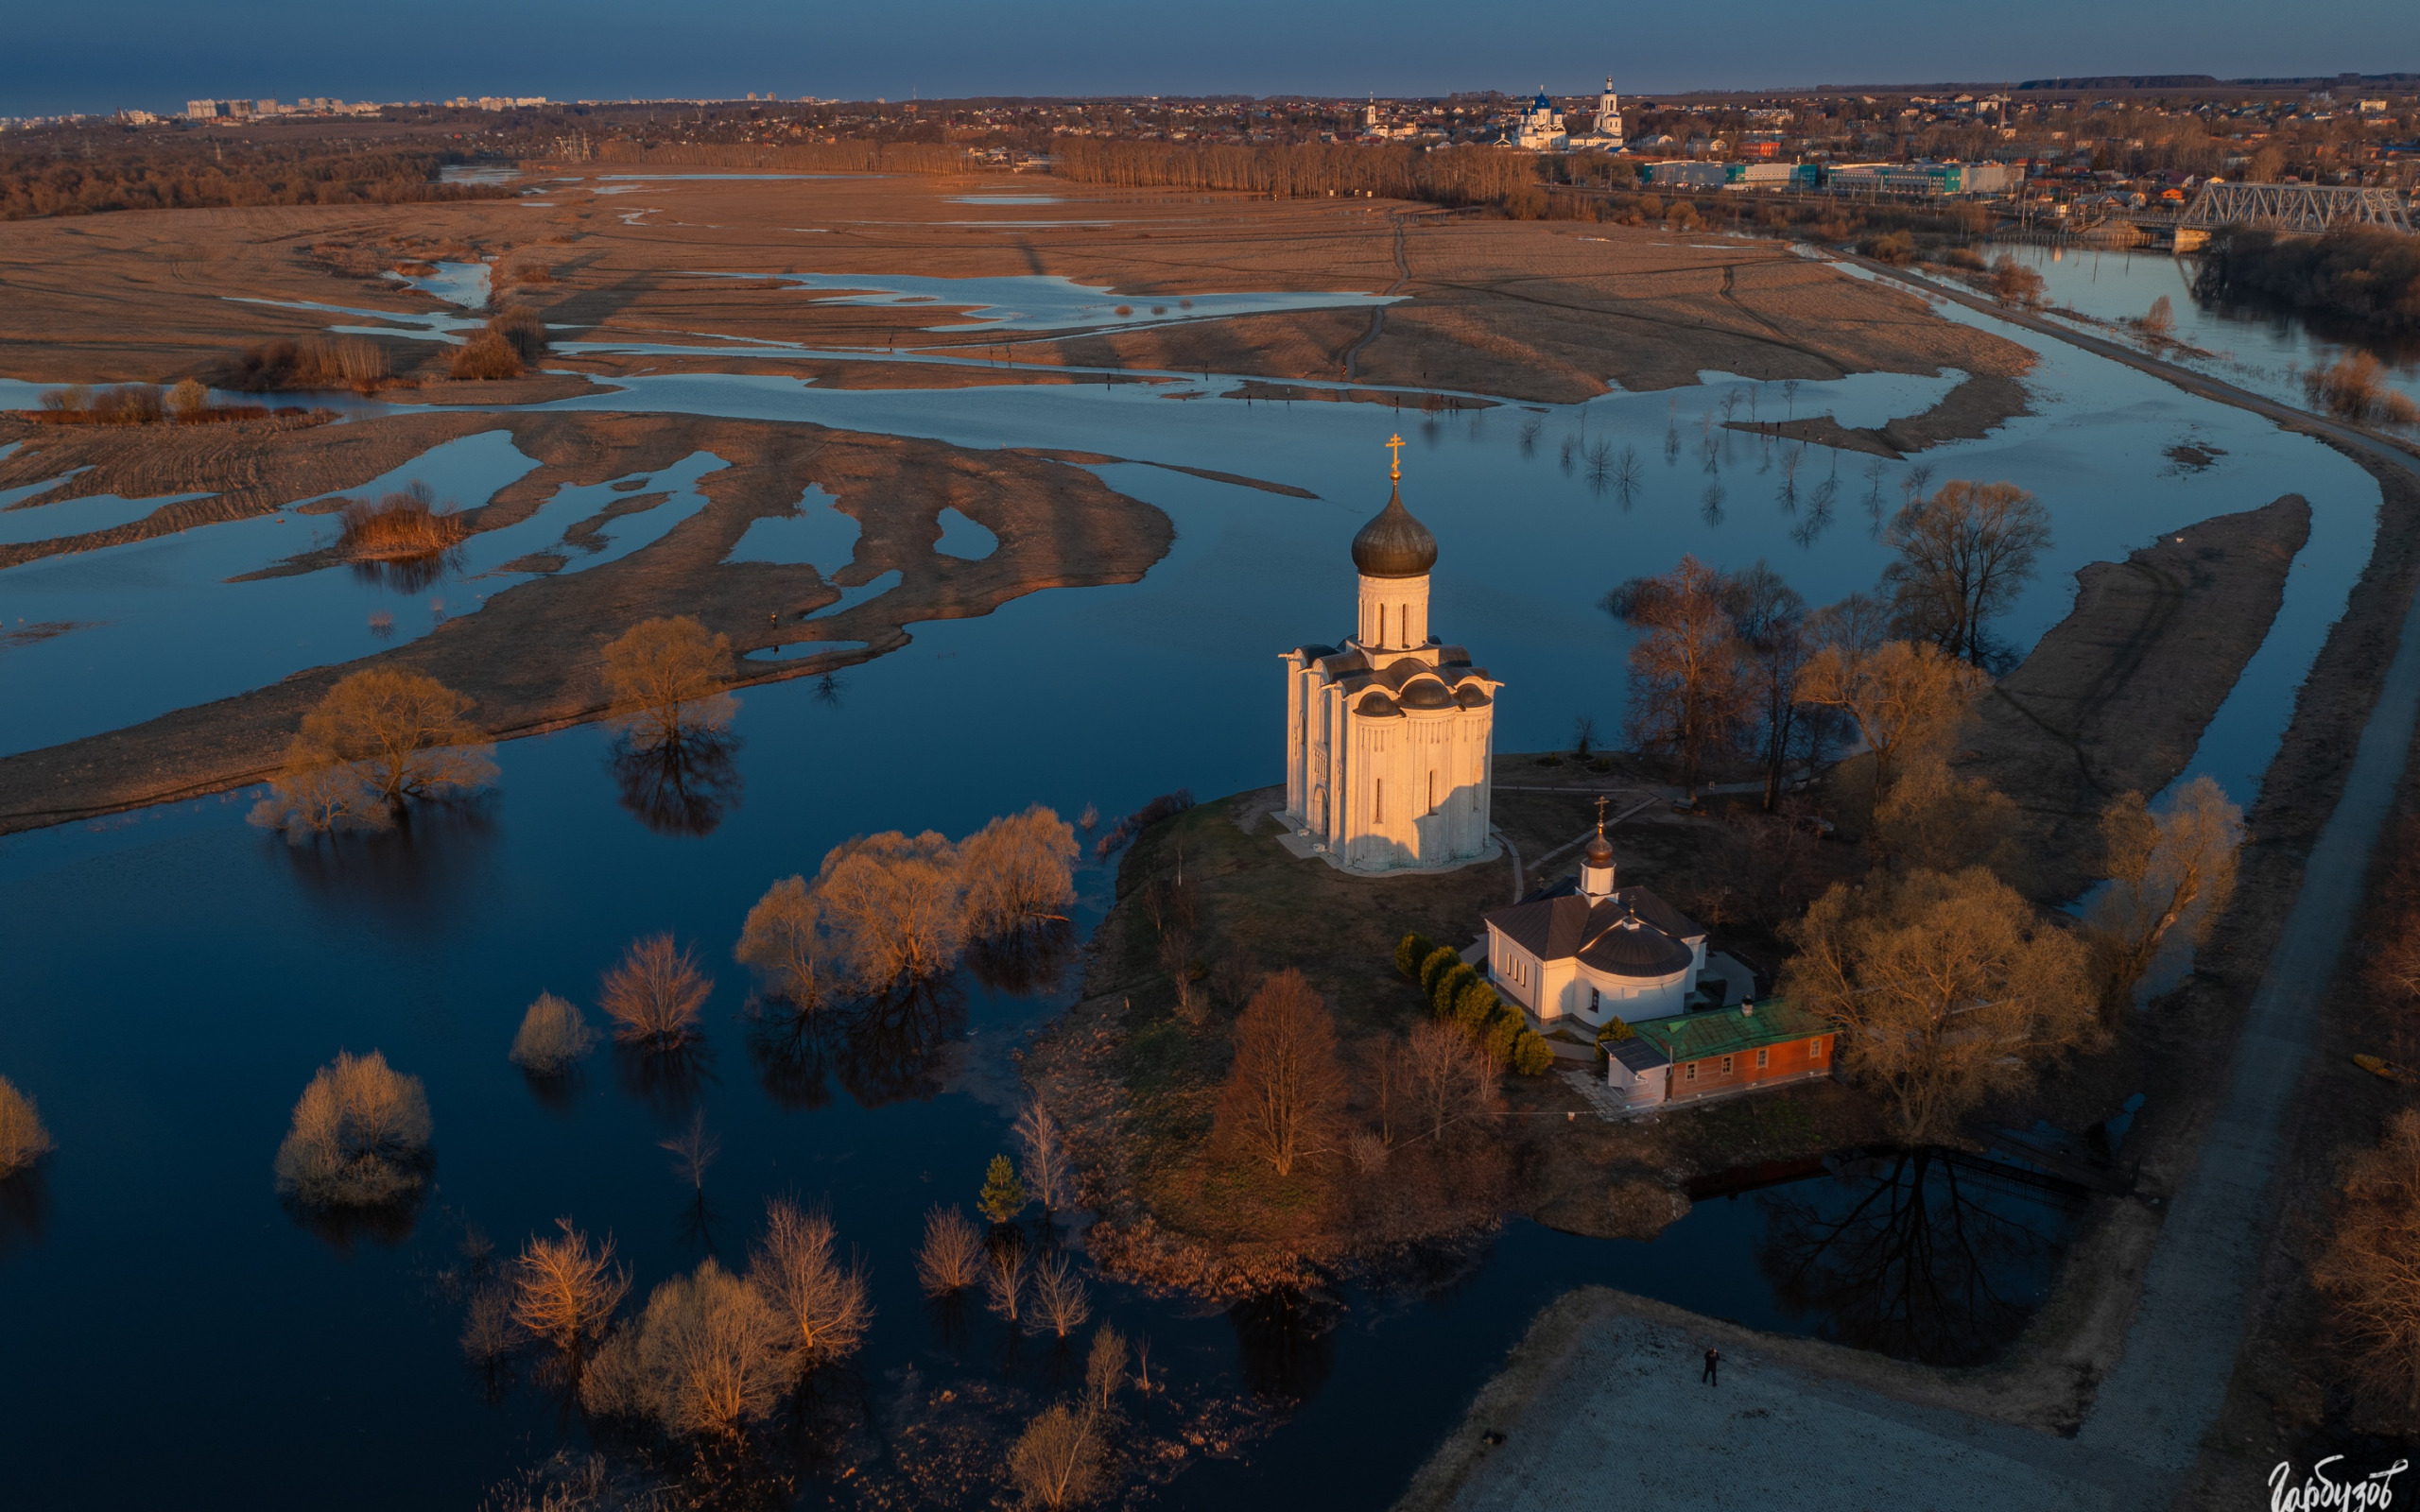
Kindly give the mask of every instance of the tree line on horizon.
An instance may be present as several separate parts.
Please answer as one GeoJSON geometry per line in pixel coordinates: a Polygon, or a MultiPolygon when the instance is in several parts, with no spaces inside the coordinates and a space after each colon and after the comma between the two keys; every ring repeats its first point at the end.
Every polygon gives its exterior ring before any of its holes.
{"type": "Polygon", "coordinates": [[[507,186],[442,182],[440,171],[463,154],[428,148],[387,147],[359,150],[335,143],[235,144],[216,137],[154,132],[122,135],[83,133],[78,157],[62,157],[50,150],[0,149],[0,221],[130,210],[300,205],[399,204],[507,198],[514,192],[507,186]]]}

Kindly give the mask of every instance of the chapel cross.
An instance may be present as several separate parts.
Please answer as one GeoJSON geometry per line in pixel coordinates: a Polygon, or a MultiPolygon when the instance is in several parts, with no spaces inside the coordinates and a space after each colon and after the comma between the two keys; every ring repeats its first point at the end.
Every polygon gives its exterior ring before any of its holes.
{"type": "Polygon", "coordinates": [[[1599,795],[1595,800],[1598,813],[1597,828],[1599,835],[1602,835],[1605,823],[1605,811],[1609,802],[1609,796],[1599,795]]]}
{"type": "Polygon", "coordinates": [[[1400,481],[1400,449],[1405,443],[1399,434],[1392,437],[1385,445],[1391,450],[1391,480],[1400,481]]]}

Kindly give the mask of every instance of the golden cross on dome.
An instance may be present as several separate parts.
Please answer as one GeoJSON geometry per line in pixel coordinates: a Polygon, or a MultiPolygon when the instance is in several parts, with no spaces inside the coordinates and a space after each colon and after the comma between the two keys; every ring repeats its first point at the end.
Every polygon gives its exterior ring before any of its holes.
{"type": "Polygon", "coordinates": [[[1609,796],[1600,795],[1594,800],[1598,811],[1597,829],[1599,837],[1603,834],[1605,820],[1605,811],[1609,802],[1609,796]]]}
{"type": "Polygon", "coordinates": [[[1399,434],[1391,437],[1388,442],[1384,443],[1391,451],[1391,480],[1399,480],[1401,475],[1400,467],[1400,449],[1405,443],[1399,434]]]}

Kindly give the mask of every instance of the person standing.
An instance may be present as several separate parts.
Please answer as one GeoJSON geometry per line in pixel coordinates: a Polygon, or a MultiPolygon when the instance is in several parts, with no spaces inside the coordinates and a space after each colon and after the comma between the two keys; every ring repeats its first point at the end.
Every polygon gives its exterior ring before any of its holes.
{"type": "Polygon", "coordinates": [[[1710,1386],[1718,1384],[1718,1368],[1720,1356],[1719,1349],[1710,1346],[1705,1351],[1702,1381],[1710,1386]]]}

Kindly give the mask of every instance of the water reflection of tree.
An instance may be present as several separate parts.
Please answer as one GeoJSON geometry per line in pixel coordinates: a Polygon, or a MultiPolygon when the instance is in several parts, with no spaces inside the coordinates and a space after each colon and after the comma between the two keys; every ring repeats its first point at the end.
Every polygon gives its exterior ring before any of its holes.
{"type": "Polygon", "coordinates": [[[1260,1294],[1233,1306],[1227,1316],[1236,1334],[1239,1366],[1246,1387],[1264,1403],[1292,1405],[1306,1401],[1322,1388],[1332,1372],[1335,1346],[1334,1332],[1340,1309],[1336,1299],[1322,1293],[1286,1288],[1260,1294]]]}
{"type": "Polygon", "coordinates": [[[49,1219],[50,1197],[43,1169],[38,1163],[0,1181],[0,1258],[22,1246],[29,1249],[40,1245],[49,1219]]]}
{"type": "Polygon", "coordinates": [[[424,1208],[430,1182],[424,1182],[395,1201],[374,1206],[309,1206],[286,1197],[280,1200],[292,1222],[341,1254],[349,1252],[363,1241],[392,1249],[408,1239],[424,1208]]]}
{"type": "Polygon", "coordinates": [[[462,566],[465,553],[458,547],[405,557],[353,559],[349,564],[351,573],[359,582],[401,593],[416,594],[437,585],[462,566]]]}
{"type": "Polygon", "coordinates": [[[812,1111],[832,1102],[834,1081],[863,1107],[936,1096],[942,1089],[942,1052],[961,1038],[967,1017],[967,990],[953,977],[907,982],[882,994],[802,1012],[776,999],[752,1004],[746,1048],[767,1094],[786,1110],[812,1111]]]}
{"type": "Polygon", "coordinates": [[[614,1054],[618,1080],[624,1094],[648,1105],[658,1116],[668,1121],[691,1113],[705,1087],[713,1081],[714,1054],[710,1042],[695,1038],[672,1049],[660,1049],[617,1043],[614,1054]]]}
{"type": "Polygon", "coordinates": [[[348,914],[358,904],[393,926],[400,936],[417,931],[425,938],[444,937],[451,917],[478,905],[477,901],[493,895],[475,877],[475,869],[486,862],[499,833],[492,794],[457,801],[425,802],[410,807],[395,829],[374,834],[324,836],[300,847],[279,843],[294,878],[320,901],[340,904],[348,914]]]}
{"type": "Polygon", "coordinates": [[[977,983],[989,991],[1010,996],[1028,996],[1056,990],[1074,954],[1076,936],[1072,923],[1062,919],[972,943],[965,954],[966,965],[977,983]]]}
{"type": "Polygon", "coordinates": [[[738,807],[744,783],[734,759],[742,740],[725,731],[707,730],[659,743],[635,742],[629,733],[616,738],[609,748],[609,767],[614,777],[622,806],[656,833],[700,836],[717,828],[727,810],[738,807]]]}
{"type": "Polygon", "coordinates": [[[752,1004],[746,1048],[766,1094],[786,1111],[814,1111],[831,1104],[833,1094],[828,1077],[834,1054],[830,1034],[834,1020],[823,1012],[793,1013],[784,1002],[752,1004]]]}
{"type": "Polygon", "coordinates": [[[2017,1293],[2040,1277],[2051,1255],[2052,1240],[2012,1214],[2017,1204],[2062,1200],[2046,1191],[2018,1191],[1935,1148],[1891,1153],[1846,1168],[1840,1181],[1796,1183],[1759,1195],[1768,1221],[1756,1258],[1784,1311],[1824,1316],[1823,1334],[1851,1346],[1938,1366],[1970,1365],[1991,1357],[2016,1336],[2032,1312],[2032,1301],[2017,1293]]]}
{"type": "Polygon", "coordinates": [[[939,1060],[943,1050],[961,1037],[967,1015],[967,998],[963,988],[953,976],[909,982],[848,1008],[839,1025],[835,1069],[841,1084],[861,1106],[872,1108],[894,1101],[930,1098],[942,1091],[939,1060]]]}

